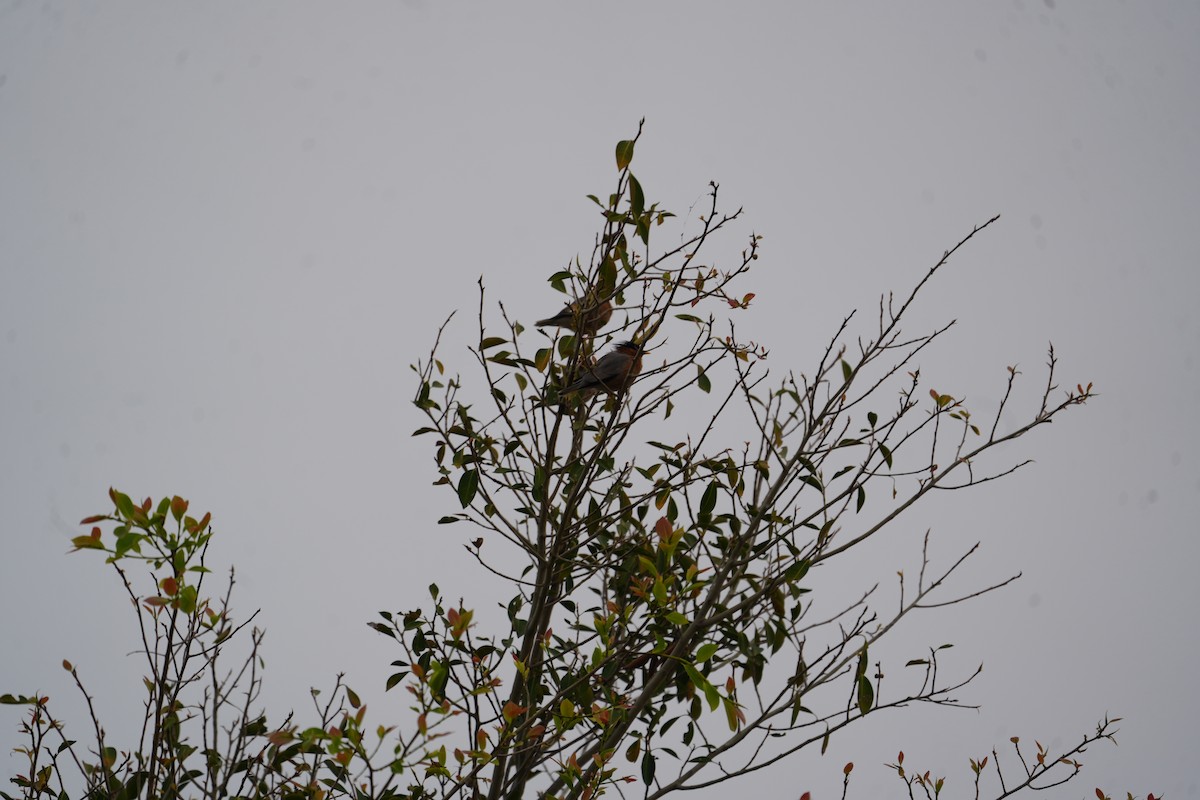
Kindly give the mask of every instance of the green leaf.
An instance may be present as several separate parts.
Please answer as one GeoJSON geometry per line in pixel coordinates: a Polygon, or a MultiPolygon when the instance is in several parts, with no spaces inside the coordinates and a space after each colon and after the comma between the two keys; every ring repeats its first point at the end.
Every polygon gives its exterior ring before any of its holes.
{"type": "Polygon", "coordinates": [[[641,217],[643,213],[645,200],[643,190],[640,184],[631,172],[629,179],[630,207],[631,215],[636,218],[641,217]]]}
{"type": "Polygon", "coordinates": [[[177,601],[179,609],[186,614],[191,614],[195,612],[197,607],[197,591],[195,586],[187,585],[180,589],[177,596],[177,601]]]}
{"type": "Polygon", "coordinates": [[[711,710],[715,710],[718,706],[720,702],[720,696],[716,688],[692,665],[684,661],[682,665],[690,681],[695,686],[703,692],[711,710]]]}
{"type": "Polygon", "coordinates": [[[616,163],[618,171],[624,170],[628,167],[632,160],[634,152],[634,141],[630,140],[622,140],[617,143],[615,151],[616,163]]]}
{"type": "Polygon", "coordinates": [[[891,468],[893,463],[891,450],[881,442],[878,445],[879,451],[888,467],[891,468]]]}
{"type": "Polygon", "coordinates": [[[737,732],[738,726],[737,708],[735,704],[729,697],[722,698],[722,702],[726,713],[727,723],[731,732],[737,732]]]}
{"type": "Polygon", "coordinates": [[[479,474],[477,470],[468,470],[463,473],[458,483],[457,492],[458,498],[463,508],[467,508],[471,503],[475,497],[478,489],[479,481],[479,474]]]}
{"type": "Polygon", "coordinates": [[[644,244],[648,245],[648,241],[650,230],[649,221],[649,217],[644,215],[638,218],[637,217],[635,232],[638,238],[642,240],[644,244]]]}
{"type": "Polygon", "coordinates": [[[129,496],[123,493],[110,489],[110,496],[113,500],[116,507],[122,516],[127,519],[133,518],[134,512],[134,505],[129,496]]]}
{"type": "Polygon", "coordinates": [[[849,363],[843,359],[841,363],[842,370],[845,382],[849,383],[853,376],[853,369],[849,363]]]}
{"type": "Polygon", "coordinates": [[[487,337],[480,342],[479,349],[482,351],[508,342],[506,339],[499,337],[487,337]]]}
{"type": "Polygon", "coordinates": [[[445,688],[448,682],[449,672],[447,665],[440,662],[434,662],[433,667],[430,673],[429,684],[431,695],[434,699],[440,702],[445,697],[445,688]]]}
{"type": "Polygon", "coordinates": [[[697,366],[699,372],[697,380],[697,385],[703,392],[708,393],[711,391],[711,382],[703,369],[697,366]]]}
{"type": "Polygon", "coordinates": [[[866,495],[863,487],[859,486],[857,491],[856,508],[856,513],[861,510],[865,502],[866,495]]]}
{"type": "Polygon", "coordinates": [[[715,643],[710,642],[703,645],[697,650],[695,658],[696,663],[703,663],[709,660],[717,651],[720,647],[715,643]]]}
{"type": "MultiPolygon", "coordinates": [[[[807,559],[800,559],[787,570],[785,577],[786,582],[790,584],[801,580],[808,572],[811,562],[807,559]]],[[[832,520],[826,524],[828,526],[832,524],[832,520]]]]}
{"type": "Polygon", "coordinates": [[[647,749],[643,756],[641,764],[641,774],[643,782],[646,786],[651,786],[654,779],[656,762],[651,750],[647,749]]]}
{"type": "Polygon", "coordinates": [[[72,538],[72,544],[77,550],[82,549],[98,549],[105,550],[104,544],[98,539],[86,535],[72,538]]]}
{"type": "Polygon", "coordinates": [[[707,487],[701,499],[700,506],[700,515],[703,517],[710,515],[715,508],[718,497],[718,483],[714,480],[707,487]]]}
{"type": "Polygon", "coordinates": [[[616,289],[617,277],[617,269],[616,262],[611,258],[605,258],[600,265],[598,275],[597,296],[601,299],[609,298],[616,289]]]}
{"type": "Polygon", "coordinates": [[[857,703],[861,714],[867,714],[874,705],[874,691],[869,679],[865,676],[858,679],[857,696],[857,703]]]}

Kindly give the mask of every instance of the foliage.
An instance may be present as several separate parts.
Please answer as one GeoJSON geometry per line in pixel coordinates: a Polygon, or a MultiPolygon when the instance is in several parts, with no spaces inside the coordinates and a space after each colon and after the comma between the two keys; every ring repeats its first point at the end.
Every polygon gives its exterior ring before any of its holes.
{"type": "MultiPolygon", "coordinates": [[[[14,780],[23,797],[143,797],[584,798],[631,790],[648,799],[730,781],[815,746],[865,717],[919,703],[953,707],[978,669],[947,679],[943,643],[921,648],[885,687],[880,642],[915,611],[965,602],[1013,580],[950,595],[944,583],[977,551],[977,543],[935,569],[927,535],[913,571],[899,570],[899,605],[881,606],[870,585],[845,603],[815,590],[816,576],[837,569],[934,490],[966,490],[1025,466],[990,467],[999,451],[1094,396],[1091,384],[1058,394],[1052,348],[1044,391],[1023,418],[1011,419],[1019,370],[1008,368],[997,409],[983,422],[960,398],[929,386],[914,361],[954,325],[908,336],[900,324],[923,288],[991,218],[942,255],[906,296],[884,296],[867,334],[853,335],[848,315],[807,372],[768,376],[765,346],[741,338],[733,321],[755,298],[738,286],[759,256],[760,237],[753,235],[728,267],[717,267],[708,246],[742,214],[721,212],[715,183],[694,229],[660,248],[660,230],[674,215],[651,202],[631,170],[637,137],[616,145],[616,190],[591,199],[604,221],[587,263],[578,259],[549,278],[580,317],[553,334],[529,332],[501,306],[501,328],[491,330],[482,282],[474,356],[479,386],[448,375],[437,342],[418,365],[415,404],[425,416],[439,478],[458,508],[440,520],[479,528],[467,549],[480,566],[512,588],[501,633],[479,633],[475,609],[430,585],[431,606],[382,614],[370,625],[399,649],[386,688],[407,692],[413,716],[407,723],[370,728],[360,697],[340,681],[309,726],[290,717],[271,725],[258,707],[261,632],[253,628],[240,656],[226,654],[251,620],[235,625],[229,605],[233,574],[218,602],[204,595],[209,516],[195,520],[180,497],[140,504],[113,490],[114,512],[83,521],[94,526],[74,547],[107,553],[137,611],[147,671],[143,737],[127,751],[110,745],[96,716],[91,750],[68,738],[45,697],[4,695],[2,702],[25,704],[28,769],[14,780]],[[594,369],[605,343],[625,340],[645,363],[635,381],[606,393],[561,391],[594,369]],[[605,331],[593,324],[596,300],[611,302],[615,322],[605,331]],[[150,592],[136,590],[127,567],[138,561],[149,568],[150,592]],[[109,542],[97,523],[114,524],[109,542]]],[[[1069,780],[1079,772],[1078,754],[1116,732],[1108,719],[1066,753],[1015,748],[1003,771],[996,751],[970,764],[977,784],[994,770],[1000,797],[1069,780]]],[[[909,771],[902,752],[891,765],[910,796],[939,797],[945,779],[909,771]]]]}

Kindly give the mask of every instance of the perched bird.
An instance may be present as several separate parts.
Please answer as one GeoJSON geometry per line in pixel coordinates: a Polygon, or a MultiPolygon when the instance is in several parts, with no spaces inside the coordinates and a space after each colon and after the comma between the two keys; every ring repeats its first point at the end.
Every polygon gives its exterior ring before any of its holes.
{"type": "Polygon", "coordinates": [[[593,335],[610,320],[612,313],[612,306],[608,299],[599,301],[594,290],[589,290],[582,299],[571,302],[555,315],[534,323],[538,327],[562,327],[584,335],[593,335]]]}
{"type": "Polygon", "coordinates": [[[580,392],[602,391],[611,394],[617,394],[624,391],[630,386],[641,371],[643,350],[641,346],[629,341],[616,343],[614,350],[606,354],[590,367],[576,380],[562,389],[560,394],[564,396],[571,393],[580,392]]]}

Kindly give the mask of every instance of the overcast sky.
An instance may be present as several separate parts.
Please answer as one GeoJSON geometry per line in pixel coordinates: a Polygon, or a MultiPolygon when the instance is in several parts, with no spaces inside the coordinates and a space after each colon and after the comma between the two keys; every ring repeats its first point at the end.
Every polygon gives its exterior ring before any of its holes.
{"type": "MultiPolygon", "coordinates": [[[[1106,713],[1124,717],[1119,747],[1092,750],[1083,777],[1057,797],[1091,796],[1092,787],[1195,797],[1197,538],[1200,484],[1197,282],[1200,205],[1200,6],[1190,2],[802,3],[238,3],[12,2],[0,8],[0,506],[5,510],[0,578],[0,691],[43,692],[74,714],[63,657],[75,661],[115,728],[142,692],[131,617],[113,578],[91,554],[65,555],[80,518],[107,510],[110,484],[137,497],[181,494],[214,516],[213,566],[237,564],[241,612],[262,608],[270,710],[278,715],[343,670],[379,716],[404,704],[381,689],[394,653],[363,624],[379,610],[418,606],[432,575],[452,596],[477,589],[478,574],[461,546],[472,532],[433,524],[457,504],[433,491],[428,441],[414,439],[411,363],[428,351],[434,328],[453,308],[473,309],[478,276],[526,323],[559,307],[544,278],[590,246],[598,217],[586,194],[612,190],[612,145],[648,120],[633,166],[649,195],[683,216],[715,179],[727,203],[747,209],[729,252],[753,229],[765,237],[742,330],[771,346],[772,369],[810,369],[841,315],[911,285],[954,241],[998,212],[1004,217],[963,252],[915,310],[917,327],[959,319],[952,338],[922,360],[922,371],[983,414],[999,401],[1007,364],[1025,371],[1024,409],[1035,403],[1047,341],[1055,342],[1065,385],[1093,381],[1101,397],[1020,442],[1012,456],[1037,459],[1029,469],[972,493],[935,497],[880,557],[885,573],[911,563],[913,538],[932,525],[940,557],[983,541],[964,586],[1025,571],[1017,585],[968,607],[916,619],[898,635],[915,648],[953,640],[959,667],[986,666],[967,698],[981,711],[917,711],[867,720],[831,745],[758,775],[744,789],[764,798],[836,797],[845,760],[857,762],[852,797],[899,789],[884,764],[901,749],[966,792],[967,761],[1014,737],[1071,744],[1106,713]]],[[[14,773],[17,712],[0,711],[0,765],[14,773]]],[[[450,332],[447,359],[467,369],[465,319],[450,332]]]]}

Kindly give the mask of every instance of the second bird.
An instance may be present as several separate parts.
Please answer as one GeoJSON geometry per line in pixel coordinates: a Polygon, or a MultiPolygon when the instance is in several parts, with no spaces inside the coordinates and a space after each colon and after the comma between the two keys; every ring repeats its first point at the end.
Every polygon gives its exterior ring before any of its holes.
{"type": "Polygon", "coordinates": [[[565,395],[576,392],[601,391],[611,394],[617,394],[624,391],[630,386],[641,371],[643,351],[642,347],[626,340],[615,345],[615,349],[604,355],[589,369],[576,380],[561,390],[561,394],[565,395]]]}
{"type": "Polygon", "coordinates": [[[536,327],[546,327],[550,326],[566,328],[583,335],[593,335],[608,322],[612,315],[612,306],[608,299],[599,301],[594,292],[589,290],[583,298],[566,305],[557,315],[535,322],[536,327]]]}

